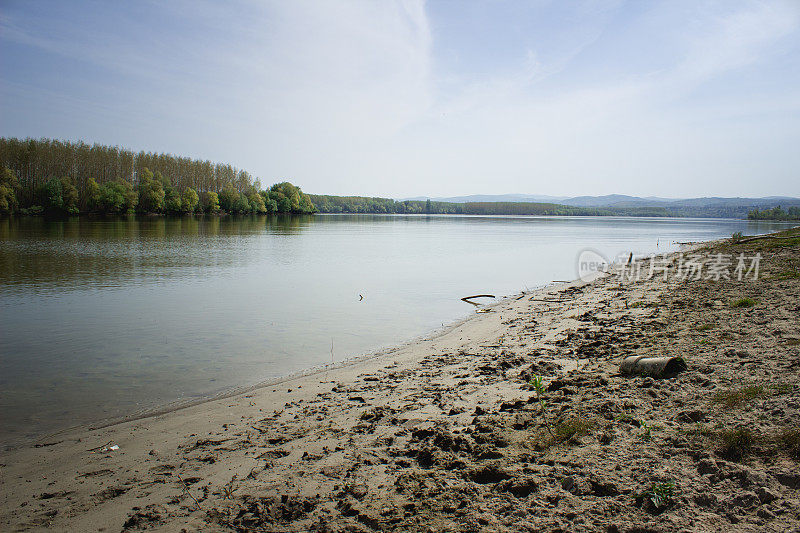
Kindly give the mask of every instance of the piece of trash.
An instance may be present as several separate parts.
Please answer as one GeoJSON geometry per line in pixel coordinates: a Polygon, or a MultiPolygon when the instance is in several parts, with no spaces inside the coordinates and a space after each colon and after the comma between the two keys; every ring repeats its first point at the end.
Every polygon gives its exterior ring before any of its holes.
{"type": "Polygon", "coordinates": [[[119,449],[119,446],[117,445],[113,445],[109,447],[108,446],[108,451],[114,451],[119,449]]]}
{"type": "Polygon", "coordinates": [[[654,377],[670,377],[684,370],[688,367],[682,357],[655,357],[641,355],[643,356],[630,356],[625,358],[619,367],[622,374],[638,375],[642,375],[654,377]]]}

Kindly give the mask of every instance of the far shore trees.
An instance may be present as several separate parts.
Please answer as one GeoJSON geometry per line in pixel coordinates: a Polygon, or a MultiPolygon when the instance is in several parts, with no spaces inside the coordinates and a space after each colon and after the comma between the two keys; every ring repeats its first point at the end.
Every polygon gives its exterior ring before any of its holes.
{"type": "Polygon", "coordinates": [[[228,165],[170,155],[130,151],[114,147],[48,140],[0,138],[0,214],[123,214],[127,213],[158,214],[228,213],[235,214],[315,213],[316,208],[307,195],[290,182],[281,182],[266,190],[260,190],[260,182],[244,171],[228,165]]]}
{"type": "Polygon", "coordinates": [[[780,206],[776,206],[775,208],[762,210],[756,209],[753,210],[748,213],[748,219],[755,220],[781,220],[785,221],[796,220],[800,220],[800,207],[796,206],[789,207],[785,210],[780,206]]]}

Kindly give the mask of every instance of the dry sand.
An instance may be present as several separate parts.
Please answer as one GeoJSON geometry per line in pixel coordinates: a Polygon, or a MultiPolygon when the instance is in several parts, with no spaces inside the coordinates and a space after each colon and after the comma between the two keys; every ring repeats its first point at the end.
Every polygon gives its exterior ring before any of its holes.
{"type": "Polygon", "coordinates": [[[45,442],[3,453],[0,468],[0,531],[389,531],[796,531],[800,526],[800,278],[800,239],[755,241],[734,246],[724,243],[699,250],[703,253],[763,253],[761,280],[708,282],[653,279],[623,284],[613,275],[587,284],[566,284],[504,301],[441,334],[361,362],[156,416],[93,430],[77,429],[45,442]],[[621,358],[632,354],[681,355],[689,369],[667,380],[618,375],[621,358]],[[535,375],[544,377],[544,412],[529,381],[535,375]],[[732,308],[730,302],[745,295],[756,299],[754,307],[732,308]],[[117,451],[101,451],[107,442],[119,446],[117,451]]]}

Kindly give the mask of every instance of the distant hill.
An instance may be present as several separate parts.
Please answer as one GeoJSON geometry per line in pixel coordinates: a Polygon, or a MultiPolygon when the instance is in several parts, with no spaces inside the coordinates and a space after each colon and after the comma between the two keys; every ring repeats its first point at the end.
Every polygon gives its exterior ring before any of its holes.
{"type": "MultiPolygon", "coordinates": [[[[433,201],[452,203],[491,202],[532,202],[537,203],[541,202],[548,203],[559,203],[569,197],[561,196],[535,195],[517,194],[503,194],[501,195],[473,195],[450,197],[443,197],[429,198],[433,201]]],[[[401,200],[416,201],[426,201],[429,197],[420,196],[420,197],[404,198],[401,200]]]]}
{"type": "MultiPolygon", "coordinates": [[[[617,194],[597,196],[559,197],[540,195],[511,194],[501,195],[479,195],[433,198],[432,201],[451,203],[491,202],[496,203],[538,202],[555,203],[565,206],[581,208],[589,208],[622,212],[626,210],[652,211],[658,209],[667,216],[739,218],[745,218],[750,210],[757,209],[771,209],[778,206],[787,207],[800,206],[800,198],[776,196],[757,198],[723,197],[679,198],[641,197],[617,194]]],[[[427,197],[416,197],[415,201],[424,201],[427,197]]]]}

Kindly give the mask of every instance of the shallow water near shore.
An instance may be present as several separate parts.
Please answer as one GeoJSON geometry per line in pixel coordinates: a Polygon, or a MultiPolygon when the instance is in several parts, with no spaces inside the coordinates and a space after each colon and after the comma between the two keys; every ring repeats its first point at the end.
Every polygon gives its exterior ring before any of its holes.
{"type": "Polygon", "coordinates": [[[554,281],[575,279],[577,254],[589,246],[611,258],[626,252],[649,253],[676,250],[676,242],[717,239],[739,231],[747,235],[785,228],[793,224],[735,220],[586,217],[520,217],[320,215],[313,217],[140,218],[47,220],[33,217],[0,221],[0,444],[15,444],[75,425],[122,416],[177,401],[204,397],[400,343],[474,312],[460,297],[482,292],[505,296],[554,281]]]}

